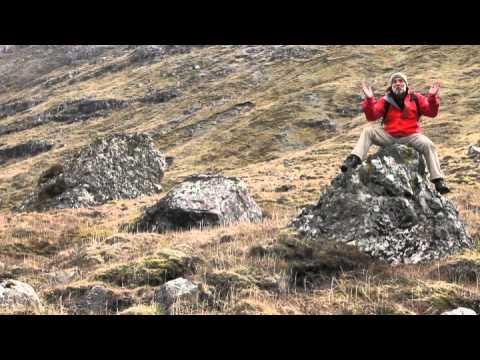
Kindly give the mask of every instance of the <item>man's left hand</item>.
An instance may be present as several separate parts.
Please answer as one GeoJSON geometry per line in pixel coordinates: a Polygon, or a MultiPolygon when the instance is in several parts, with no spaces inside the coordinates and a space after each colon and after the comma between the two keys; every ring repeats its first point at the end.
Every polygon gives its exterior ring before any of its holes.
{"type": "Polygon", "coordinates": [[[429,91],[429,96],[437,96],[439,92],[440,88],[440,83],[438,82],[434,82],[429,91]]]}

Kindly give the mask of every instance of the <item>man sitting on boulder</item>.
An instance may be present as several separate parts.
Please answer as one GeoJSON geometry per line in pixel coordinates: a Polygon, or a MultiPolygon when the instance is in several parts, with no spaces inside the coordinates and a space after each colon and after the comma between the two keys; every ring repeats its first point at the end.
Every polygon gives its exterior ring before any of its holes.
{"type": "Polygon", "coordinates": [[[390,78],[390,85],[385,96],[377,101],[370,86],[365,83],[361,85],[366,98],[363,103],[363,110],[368,121],[375,121],[383,118],[381,125],[368,127],[364,129],[356,146],[341,167],[342,172],[346,172],[350,168],[355,169],[365,158],[372,144],[380,146],[385,146],[397,143],[411,146],[424,155],[433,182],[437,191],[443,195],[450,191],[444,180],[435,146],[431,140],[421,133],[421,128],[419,124],[419,119],[422,115],[433,118],[437,116],[439,107],[439,83],[435,82],[431,87],[427,97],[408,89],[408,81],[406,75],[402,73],[395,73],[390,78]]]}

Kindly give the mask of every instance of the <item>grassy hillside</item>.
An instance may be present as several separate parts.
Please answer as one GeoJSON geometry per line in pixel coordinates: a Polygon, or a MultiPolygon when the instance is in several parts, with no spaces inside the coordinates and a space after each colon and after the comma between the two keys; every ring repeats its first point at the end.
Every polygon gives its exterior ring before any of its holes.
{"type": "Polygon", "coordinates": [[[8,161],[0,166],[0,266],[5,268],[2,278],[9,276],[30,283],[47,302],[44,313],[68,313],[70,308],[63,303],[68,294],[79,294],[94,283],[107,287],[112,297],[129,297],[130,313],[157,313],[162,311],[151,305],[152,287],[139,282],[127,287],[104,275],[121,266],[141,266],[142,261],[166,248],[179,250],[204,260],[190,277],[219,293],[214,304],[200,303],[176,308],[176,313],[265,313],[269,314],[370,313],[434,314],[458,304],[478,309],[480,260],[478,249],[432,264],[391,267],[370,261],[348,249],[309,249],[317,256],[310,258],[300,252],[288,257],[264,249],[290,249],[292,241],[298,250],[305,246],[284,228],[303,206],[317,201],[322,191],[339,171],[339,165],[352,149],[366,121],[361,111],[360,82],[369,79],[378,97],[383,94],[389,74],[398,70],[406,72],[413,89],[425,93],[436,78],[442,83],[440,115],[434,119],[422,118],[423,132],[435,142],[447,180],[453,191],[447,196],[456,204],[470,236],[478,242],[480,238],[480,175],[478,164],[466,155],[468,145],[480,143],[478,101],[480,94],[478,79],[480,46],[428,46],[212,46],[172,49],[162,55],[153,57],[134,46],[77,47],[57,46],[21,46],[0,55],[0,105],[34,99],[39,103],[26,110],[0,118],[0,127],[23,123],[67,102],[83,99],[113,99],[130,101],[127,107],[114,110],[105,116],[68,124],[53,122],[0,136],[1,149],[35,139],[47,139],[56,144],[52,150],[33,157],[8,161]],[[33,190],[40,174],[53,164],[100,136],[119,132],[146,132],[152,136],[158,149],[175,158],[174,166],[164,175],[164,193],[188,175],[216,170],[244,180],[258,203],[268,215],[262,224],[239,224],[230,227],[163,234],[128,234],[120,232],[120,226],[138,217],[145,207],[153,204],[164,195],[113,202],[97,208],[18,214],[11,211],[33,190]],[[136,100],[154,91],[177,91],[179,96],[162,103],[143,103],[136,100]],[[317,124],[326,119],[336,122],[336,132],[329,132],[317,124]],[[289,275],[293,270],[306,275],[292,282],[289,275]],[[232,238],[228,242],[220,241],[226,234],[232,238]],[[266,285],[276,283],[275,290],[266,285]]]}

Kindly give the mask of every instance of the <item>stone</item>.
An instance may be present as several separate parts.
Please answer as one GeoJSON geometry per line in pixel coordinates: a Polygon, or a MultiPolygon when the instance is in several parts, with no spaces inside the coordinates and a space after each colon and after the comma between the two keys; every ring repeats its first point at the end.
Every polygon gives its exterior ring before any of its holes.
{"type": "Polygon", "coordinates": [[[467,152],[467,156],[468,156],[472,158],[480,158],[480,146],[470,145],[467,152]]]}
{"type": "Polygon", "coordinates": [[[301,213],[291,224],[304,238],[314,241],[334,241],[356,246],[363,252],[392,264],[407,263],[416,263],[434,260],[473,247],[472,241],[467,235],[463,224],[453,203],[438,193],[428,179],[428,175],[423,158],[412,148],[401,145],[394,145],[380,149],[376,154],[368,157],[357,169],[335,177],[331,184],[322,194],[318,204],[304,208],[301,213]]]}
{"type": "Polygon", "coordinates": [[[168,166],[165,156],[154,148],[153,141],[150,137],[144,134],[118,134],[109,136],[97,140],[63,161],[51,167],[40,176],[36,191],[27,198],[20,207],[20,211],[43,211],[53,208],[59,209],[88,207],[103,204],[113,200],[128,199],[158,194],[162,189],[160,183],[168,166]]]}
{"type": "Polygon", "coordinates": [[[209,226],[224,225],[239,222],[253,222],[262,220],[262,212],[249,193],[244,183],[236,178],[231,178],[218,174],[203,174],[189,177],[183,182],[175,187],[162,199],[154,206],[146,210],[142,218],[132,225],[132,229],[136,231],[153,232],[163,232],[171,230],[198,228],[209,226]]]}
{"type": "Polygon", "coordinates": [[[457,315],[455,316],[462,315],[477,315],[475,311],[471,309],[467,308],[459,307],[459,308],[449,311],[443,313],[440,315],[457,315]]]}
{"type": "Polygon", "coordinates": [[[161,286],[155,293],[154,299],[157,303],[161,304],[167,308],[169,307],[178,300],[187,300],[194,301],[199,294],[199,287],[195,284],[188,280],[183,278],[179,278],[167,282],[161,286]]]}
{"type": "Polygon", "coordinates": [[[24,309],[25,310],[34,310],[38,311],[41,307],[41,303],[39,298],[34,289],[28,284],[15,280],[5,280],[0,282],[0,308],[6,308],[14,310],[24,309]]]}
{"type": "Polygon", "coordinates": [[[337,128],[337,125],[335,120],[329,119],[323,119],[319,120],[315,119],[312,119],[308,120],[304,120],[298,123],[299,126],[303,128],[315,128],[327,131],[328,132],[336,132],[337,128]]]}

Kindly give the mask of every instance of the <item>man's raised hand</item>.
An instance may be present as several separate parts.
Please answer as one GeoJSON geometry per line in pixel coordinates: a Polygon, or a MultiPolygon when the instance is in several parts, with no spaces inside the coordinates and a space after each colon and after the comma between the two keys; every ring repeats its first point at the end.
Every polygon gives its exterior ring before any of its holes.
{"type": "Polygon", "coordinates": [[[440,88],[440,83],[437,81],[435,81],[431,87],[428,94],[431,96],[437,96],[440,88]]]}
{"type": "Polygon", "coordinates": [[[362,90],[367,98],[373,98],[374,96],[371,86],[370,86],[365,82],[363,82],[362,85],[362,90]]]}

